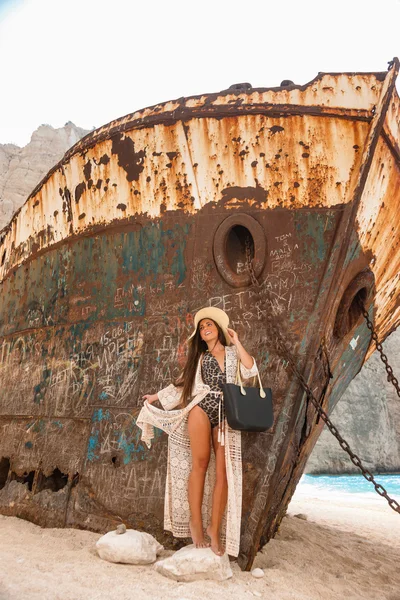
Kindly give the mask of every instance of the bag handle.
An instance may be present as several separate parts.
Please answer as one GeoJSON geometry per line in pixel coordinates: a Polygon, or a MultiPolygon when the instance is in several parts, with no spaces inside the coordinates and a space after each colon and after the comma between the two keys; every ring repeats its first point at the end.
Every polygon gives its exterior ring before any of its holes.
{"type": "MultiPolygon", "coordinates": [[[[240,360],[238,357],[237,364],[236,383],[239,382],[240,386],[240,390],[242,395],[246,395],[246,392],[242,382],[240,371],[240,360]]],[[[265,398],[266,394],[263,388],[258,369],[257,370],[257,375],[260,388],[260,397],[265,398]]]]}

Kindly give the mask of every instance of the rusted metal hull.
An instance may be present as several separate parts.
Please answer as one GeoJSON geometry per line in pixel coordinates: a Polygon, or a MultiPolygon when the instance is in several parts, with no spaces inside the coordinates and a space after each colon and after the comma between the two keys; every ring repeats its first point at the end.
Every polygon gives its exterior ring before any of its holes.
{"type": "Polygon", "coordinates": [[[274,535],[322,427],[282,358],[275,353],[266,324],[266,315],[272,312],[315,395],[331,410],[370,353],[369,333],[352,300],[358,295],[366,300],[382,341],[400,322],[399,100],[394,87],[397,61],[388,73],[321,75],[307,86],[210,95],[167,103],[123,118],[86,136],[54,167],[0,235],[1,289],[0,312],[0,509],[3,514],[19,515],[46,526],[73,526],[103,531],[119,521],[152,532],[169,545],[177,544],[162,528],[167,439],[160,432],[151,451],[142,445],[135,422],[144,394],[164,387],[177,374],[185,359],[185,342],[192,328],[191,314],[204,305],[220,306],[230,314],[232,324],[257,358],[265,382],[274,390],[275,425],[269,433],[243,435],[244,493],[240,565],[248,569],[259,546],[274,535]],[[253,239],[255,269],[264,289],[257,296],[244,266],[244,235],[253,239]],[[334,376],[327,390],[326,360],[334,376]],[[328,352],[320,352],[322,339],[328,352]]]}

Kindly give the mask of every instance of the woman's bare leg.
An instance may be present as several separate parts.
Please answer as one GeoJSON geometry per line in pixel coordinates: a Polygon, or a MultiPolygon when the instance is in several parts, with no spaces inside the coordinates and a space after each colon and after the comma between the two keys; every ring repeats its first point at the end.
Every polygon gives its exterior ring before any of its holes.
{"type": "Polygon", "coordinates": [[[220,534],[222,520],[226,506],[228,493],[228,489],[225,458],[225,447],[220,445],[217,438],[219,428],[215,427],[212,430],[212,437],[216,463],[216,479],[213,493],[212,510],[211,522],[207,530],[211,540],[211,549],[218,555],[222,555],[225,551],[221,544],[220,534]]]}
{"type": "Polygon", "coordinates": [[[188,486],[188,497],[190,509],[190,528],[193,542],[197,548],[205,547],[209,546],[204,537],[201,509],[202,505],[206,472],[209,463],[211,447],[210,442],[210,422],[205,412],[200,407],[196,406],[189,412],[188,429],[191,449],[192,461],[192,469],[189,477],[188,486]]]}

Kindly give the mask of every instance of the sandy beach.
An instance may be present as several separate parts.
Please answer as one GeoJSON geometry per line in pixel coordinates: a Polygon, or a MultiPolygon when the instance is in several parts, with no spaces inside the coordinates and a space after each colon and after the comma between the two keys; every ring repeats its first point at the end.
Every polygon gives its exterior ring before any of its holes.
{"type": "Polygon", "coordinates": [[[244,573],[233,563],[233,579],[220,583],[210,582],[176,583],[155,572],[152,567],[117,565],[105,562],[98,558],[94,546],[100,534],[70,529],[44,529],[18,518],[0,516],[0,600],[109,600],[113,598],[120,600],[164,599],[181,600],[197,599],[208,600],[248,599],[261,598],[279,600],[295,600],[368,599],[400,600],[400,517],[379,497],[337,494],[312,495],[300,486],[291,503],[277,536],[258,553],[254,566],[263,568],[266,576],[257,580],[249,573],[244,573]],[[307,519],[295,517],[299,514],[305,515],[307,519]]]}

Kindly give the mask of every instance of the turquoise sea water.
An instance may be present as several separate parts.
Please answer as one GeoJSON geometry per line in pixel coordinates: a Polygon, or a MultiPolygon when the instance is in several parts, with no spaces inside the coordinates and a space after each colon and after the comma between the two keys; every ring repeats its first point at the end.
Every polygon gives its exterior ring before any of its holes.
{"type": "MultiPolygon", "coordinates": [[[[300,491],[319,494],[322,493],[355,494],[367,495],[372,494],[379,498],[372,483],[368,482],[362,475],[304,475],[301,480],[297,488],[300,491]]],[[[389,496],[400,502],[400,474],[386,474],[384,475],[374,475],[375,480],[385,488],[389,496]]]]}

